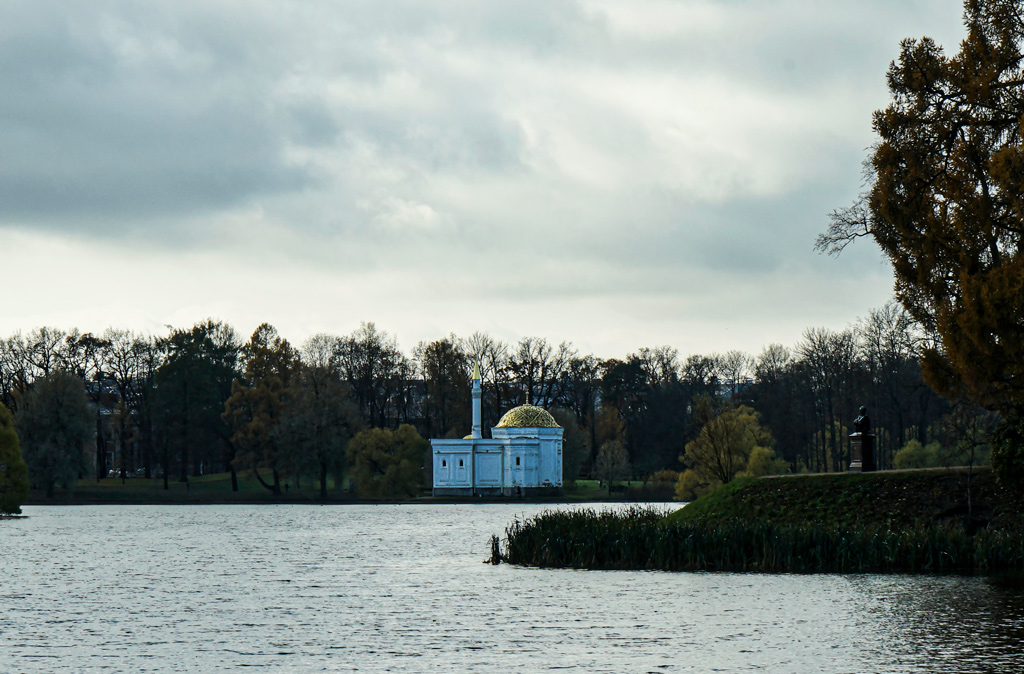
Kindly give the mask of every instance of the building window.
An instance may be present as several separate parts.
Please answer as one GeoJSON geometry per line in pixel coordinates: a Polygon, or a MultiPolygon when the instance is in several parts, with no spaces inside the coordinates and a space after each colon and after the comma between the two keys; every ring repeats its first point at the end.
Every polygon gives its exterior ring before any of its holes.
{"type": "Polygon", "coordinates": [[[459,467],[463,467],[463,461],[461,458],[459,461],[459,467]]]}
{"type": "Polygon", "coordinates": [[[518,455],[516,458],[516,466],[519,466],[520,464],[520,458],[518,455]]]}
{"type": "Polygon", "coordinates": [[[442,463],[442,467],[446,467],[447,464],[445,459],[444,461],[443,459],[442,463]]]}

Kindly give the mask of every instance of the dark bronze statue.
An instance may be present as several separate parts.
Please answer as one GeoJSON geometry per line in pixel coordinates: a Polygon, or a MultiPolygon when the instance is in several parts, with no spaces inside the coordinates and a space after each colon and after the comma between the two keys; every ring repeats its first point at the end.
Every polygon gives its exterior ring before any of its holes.
{"type": "Polygon", "coordinates": [[[859,411],[860,415],[853,422],[855,433],[868,433],[870,430],[870,420],[867,414],[865,406],[860,406],[859,411]]]}

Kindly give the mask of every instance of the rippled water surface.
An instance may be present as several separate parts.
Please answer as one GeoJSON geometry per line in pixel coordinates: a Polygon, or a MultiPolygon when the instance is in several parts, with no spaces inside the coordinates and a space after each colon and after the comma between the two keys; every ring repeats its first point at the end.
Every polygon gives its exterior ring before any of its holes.
{"type": "Polygon", "coordinates": [[[695,574],[537,570],[484,564],[490,533],[500,533],[513,517],[534,514],[540,507],[492,505],[384,505],[376,506],[28,507],[25,519],[0,521],[0,672],[208,672],[249,668],[273,672],[780,672],[1024,672],[1024,587],[1019,582],[953,577],[695,574]]]}

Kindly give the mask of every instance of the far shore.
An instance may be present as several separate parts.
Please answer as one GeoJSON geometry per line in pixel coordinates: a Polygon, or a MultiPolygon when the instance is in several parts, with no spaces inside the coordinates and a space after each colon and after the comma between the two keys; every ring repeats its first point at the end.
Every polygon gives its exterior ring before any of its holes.
{"type": "Polygon", "coordinates": [[[104,505],[267,505],[287,504],[320,505],[415,504],[525,503],[542,504],[622,502],[671,502],[672,490],[663,485],[658,487],[638,481],[618,484],[613,494],[593,480],[579,480],[561,496],[531,497],[434,497],[427,491],[416,497],[367,499],[359,498],[352,491],[337,489],[329,482],[326,500],[321,499],[319,484],[304,482],[299,484],[289,483],[280,495],[275,495],[251,478],[239,477],[239,491],[232,491],[229,474],[223,473],[190,478],[188,483],[171,480],[164,490],[162,478],[105,478],[101,480],[80,480],[72,491],[57,489],[53,498],[48,498],[44,490],[31,490],[23,506],[104,505]]]}

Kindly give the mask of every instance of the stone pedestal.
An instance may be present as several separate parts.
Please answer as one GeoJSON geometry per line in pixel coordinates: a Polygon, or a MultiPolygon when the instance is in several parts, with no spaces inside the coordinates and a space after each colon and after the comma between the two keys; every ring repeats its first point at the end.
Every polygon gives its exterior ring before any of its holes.
{"type": "Polygon", "coordinates": [[[874,457],[874,434],[856,432],[850,435],[852,459],[849,468],[849,472],[874,472],[876,468],[874,457]]]}

